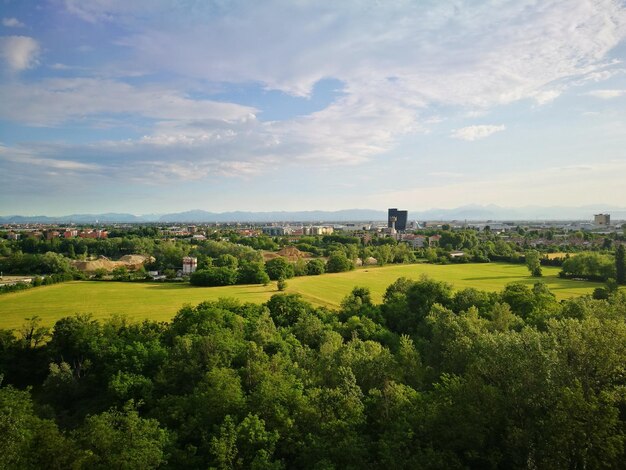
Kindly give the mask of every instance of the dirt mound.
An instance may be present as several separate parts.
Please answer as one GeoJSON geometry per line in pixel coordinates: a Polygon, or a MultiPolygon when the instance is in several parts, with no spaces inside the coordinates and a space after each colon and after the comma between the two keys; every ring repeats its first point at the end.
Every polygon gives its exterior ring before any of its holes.
{"type": "Polygon", "coordinates": [[[117,267],[124,266],[130,270],[134,270],[138,269],[146,263],[152,262],[154,258],[141,255],[125,255],[117,261],[113,261],[103,256],[96,260],[84,261],[72,261],[73,266],[80,271],[85,272],[93,272],[100,269],[103,269],[110,272],[117,267]]]}
{"type": "Polygon", "coordinates": [[[309,255],[301,251],[295,247],[289,246],[282,249],[277,253],[278,255],[286,258],[290,261],[296,261],[303,258],[309,257],[309,255]]]}
{"type": "Polygon", "coordinates": [[[301,259],[308,258],[312,258],[311,254],[303,252],[296,248],[292,246],[282,248],[279,252],[263,252],[263,257],[265,261],[267,261],[278,257],[282,257],[286,258],[289,262],[296,262],[301,259]]]}
{"type": "Polygon", "coordinates": [[[265,252],[262,252],[263,259],[264,261],[268,261],[275,258],[279,257],[279,255],[273,252],[263,251],[265,252]]]}

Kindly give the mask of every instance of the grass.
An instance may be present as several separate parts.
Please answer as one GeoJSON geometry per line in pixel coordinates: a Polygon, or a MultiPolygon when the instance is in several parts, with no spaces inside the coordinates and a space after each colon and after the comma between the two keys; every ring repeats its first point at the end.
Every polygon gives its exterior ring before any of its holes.
{"type": "MultiPolygon", "coordinates": [[[[267,286],[251,285],[205,288],[192,287],[186,284],[135,283],[79,281],[39,287],[0,296],[0,328],[19,328],[27,317],[36,315],[42,318],[43,325],[53,325],[58,318],[77,313],[91,313],[96,318],[106,318],[113,314],[125,314],[129,319],[138,320],[148,318],[159,321],[167,321],[185,304],[196,304],[205,300],[214,300],[221,297],[234,297],[245,302],[263,302],[276,292],[275,282],[267,286]]],[[[369,267],[350,272],[288,279],[286,292],[302,294],[304,298],[314,304],[334,308],[356,286],[369,287],[376,302],[380,302],[387,286],[401,276],[418,279],[423,273],[437,280],[444,280],[453,284],[456,289],[471,287],[483,290],[497,291],[510,282],[521,282],[531,285],[538,279],[529,277],[526,266],[501,263],[480,264],[433,265],[429,264],[397,265],[382,267],[369,267]]],[[[559,267],[543,267],[543,280],[559,299],[588,294],[603,284],[562,279],[557,277],[559,267]]]]}

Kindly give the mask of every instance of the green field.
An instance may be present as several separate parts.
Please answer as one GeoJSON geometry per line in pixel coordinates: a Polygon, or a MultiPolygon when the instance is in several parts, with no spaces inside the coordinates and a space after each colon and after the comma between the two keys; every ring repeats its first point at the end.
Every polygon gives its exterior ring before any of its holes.
{"type": "MultiPolygon", "coordinates": [[[[0,296],[0,328],[17,328],[23,324],[24,318],[36,315],[42,318],[44,324],[51,325],[59,318],[77,313],[91,313],[96,318],[104,318],[116,313],[124,314],[131,319],[169,320],[183,304],[193,304],[222,297],[234,297],[242,301],[263,302],[276,292],[275,282],[267,286],[252,285],[211,288],[198,288],[183,284],[105,282],[88,281],[79,281],[34,288],[0,296]]],[[[481,290],[497,291],[508,283],[518,281],[532,285],[537,279],[529,277],[526,266],[500,263],[482,264],[434,265],[428,264],[398,265],[365,268],[350,272],[296,278],[288,280],[287,292],[300,293],[307,300],[317,305],[337,307],[343,298],[355,286],[369,287],[376,302],[380,302],[386,287],[399,277],[418,278],[423,273],[435,279],[449,281],[456,288],[474,287],[481,290]]],[[[565,280],[557,277],[558,267],[544,267],[542,279],[556,295],[560,299],[591,293],[600,283],[565,280]]]]}

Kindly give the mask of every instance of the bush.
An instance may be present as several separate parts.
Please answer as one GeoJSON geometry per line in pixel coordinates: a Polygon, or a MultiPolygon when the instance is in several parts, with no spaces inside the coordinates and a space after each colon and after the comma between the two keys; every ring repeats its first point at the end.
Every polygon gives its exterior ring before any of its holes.
{"type": "Polygon", "coordinates": [[[212,267],[204,270],[199,270],[193,273],[190,278],[190,284],[196,286],[223,286],[236,284],[238,272],[232,268],[224,267],[212,267]]]}
{"type": "Polygon", "coordinates": [[[590,280],[600,280],[605,281],[610,278],[616,278],[616,267],[614,261],[610,256],[597,253],[590,252],[579,254],[567,259],[563,263],[562,267],[563,277],[569,277],[582,278],[590,280]]]}

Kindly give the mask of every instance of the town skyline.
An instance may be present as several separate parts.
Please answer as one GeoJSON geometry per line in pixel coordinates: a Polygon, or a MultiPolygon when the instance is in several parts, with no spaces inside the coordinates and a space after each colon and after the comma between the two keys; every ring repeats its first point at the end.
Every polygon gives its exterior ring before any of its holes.
{"type": "Polygon", "coordinates": [[[60,214],[113,212],[139,214],[178,212],[198,208],[209,211],[341,210],[349,207],[451,209],[471,204],[510,207],[626,206],[626,10],[621,0],[531,1],[478,2],[470,7],[446,2],[359,2],[325,6],[316,2],[207,2],[104,1],[4,1],[0,37],[0,214],[60,214]]]}
{"type": "MultiPolygon", "coordinates": [[[[290,211],[248,211],[242,210],[234,211],[212,212],[199,209],[169,213],[134,214],[126,212],[82,213],[66,214],[0,214],[0,224],[21,223],[139,223],[147,223],[198,222],[202,223],[265,222],[335,222],[382,221],[387,219],[389,208],[384,209],[351,208],[334,211],[314,210],[290,211]]],[[[407,220],[412,221],[445,220],[492,221],[590,221],[596,214],[611,213],[614,221],[626,220],[626,208],[608,205],[591,205],[579,207],[540,207],[536,206],[516,207],[502,207],[495,205],[482,206],[478,205],[468,205],[450,209],[434,208],[422,210],[416,209],[399,209],[409,213],[407,220]]]]}

